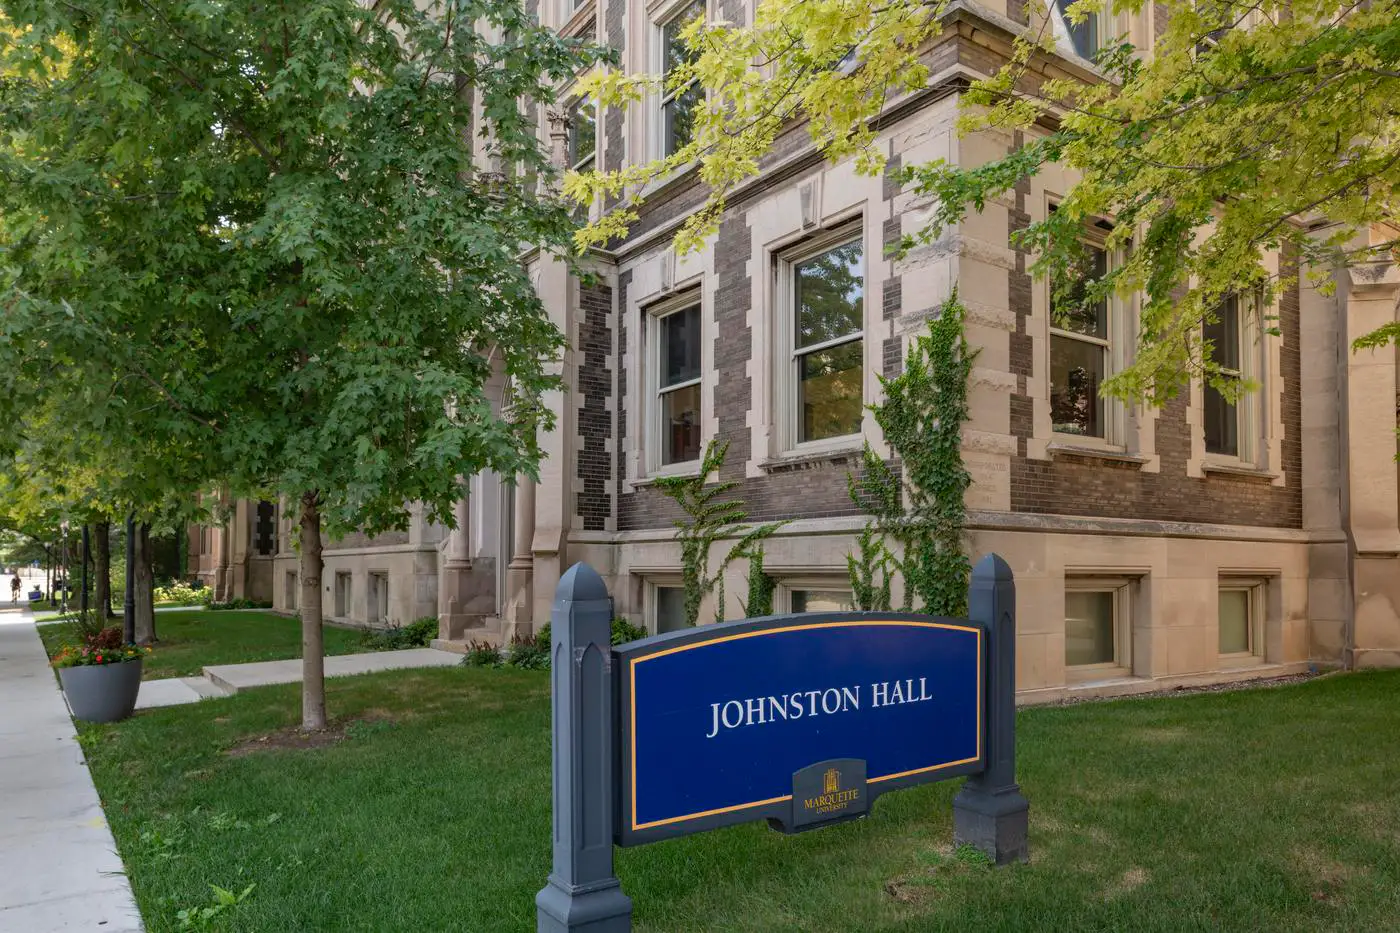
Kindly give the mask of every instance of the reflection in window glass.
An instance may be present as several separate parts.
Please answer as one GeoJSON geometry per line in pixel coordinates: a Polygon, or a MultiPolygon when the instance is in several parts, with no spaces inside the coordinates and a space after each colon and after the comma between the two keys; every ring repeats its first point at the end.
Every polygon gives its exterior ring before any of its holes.
{"type": "Polygon", "coordinates": [[[1110,664],[1116,660],[1115,630],[1115,594],[1112,590],[1102,591],[1084,591],[1068,590],[1065,597],[1065,662],[1067,666],[1110,664]]]}
{"type": "Polygon", "coordinates": [[[1105,402],[1100,395],[1100,386],[1107,375],[1110,346],[1109,311],[1107,300],[1091,301],[1086,294],[1088,283],[1107,274],[1107,253],[1094,245],[1087,245],[1063,278],[1051,283],[1050,387],[1052,428],[1055,432],[1090,437],[1106,438],[1105,402]]]}
{"type": "Polygon", "coordinates": [[[568,156],[570,166],[579,171],[586,171],[592,167],[596,149],[596,105],[584,99],[575,99],[569,107],[570,123],[569,127],[568,156]]]}
{"type": "MultiPolygon", "coordinates": [[[[1239,412],[1236,404],[1227,400],[1217,388],[1208,384],[1204,388],[1204,437],[1207,452],[1231,456],[1239,456],[1239,412]]],[[[1204,326],[1204,337],[1213,344],[1213,359],[1220,367],[1222,376],[1237,382],[1241,377],[1241,348],[1239,302],[1232,296],[1216,310],[1217,320],[1204,326]]]]}
{"type": "Polygon", "coordinates": [[[661,464],[666,465],[698,459],[700,453],[701,349],[700,306],[692,306],[656,319],[659,384],[657,394],[661,433],[660,444],[661,464]]]}
{"type": "Polygon", "coordinates": [[[853,611],[855,607],[853,597],[849,590],[821,590],[793,589],[791,593],[791,609],[793,613],[816,612],[830,612],[853,611]]]}
{"type": "Polygon", "coordinates": [[[657,586],[654,589],[654,625],[657,633],[676,631],[687,627],[686,622],[683,587],[657,586]]]}
{"type": "Polygon", "coordinates": [[[1240,654],[1249,653],[1253,650],[1252,639],[1252,628],[1250,591],[1244,589],[1220,589],[1219,594],[1219,654],[1240,654]]]}
{"type": "Polygon", "coordinates": [[[1053,432],[1101,438],[1105,436],[1104,423],[1105,402],[1100,393],[1100,386],[1106,374],[1105,348],[1052,333],[1050,345],[1051,413],[1053,432]]]}
{"type": "MultiPolygon", "coordinates": [[[[691,81],[682,88],[674,88],[664,91],[662,100],[663,156],[669,156],[690,142],[692,137],[695,110],[704,92],[698,81],[691,81]]],[[[681,38],[680,32],[694,20],[704,16],[704,2],[694,2],[679,12],[662,29],[663,74],[668,80],[676,69],[695,60],[695,54],[681,38]]]]}
{"type": "Polygon", "coordinates": [[[797,370],[798,442],[813,441],[859,433],[863,410],[864,347],[863,343],[864,285],[862,244],[855,240],[793,265],[794,339],[797,370]]]}

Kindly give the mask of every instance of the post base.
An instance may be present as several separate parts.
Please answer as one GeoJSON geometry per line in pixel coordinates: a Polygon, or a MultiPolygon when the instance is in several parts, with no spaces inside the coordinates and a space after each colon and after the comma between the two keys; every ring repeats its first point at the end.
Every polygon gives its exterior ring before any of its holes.
{"type": "Polygon", "coordinates": [[[998,866],[1029,861],[1028,838],[1028,802],[1016,784],[995,792],[990,792],[968,783],[954,799],[954,840],[956,845],[969,844],[981,851],[998,866]]]}
{"type": "Polygon", "coordinates": [[[549,882],[537,895],[537,933],[631,933],[632,901],[622,890],[617,879],[613,878],[599,885],[576,887],[567,885],[551,875],[549,882]]]}

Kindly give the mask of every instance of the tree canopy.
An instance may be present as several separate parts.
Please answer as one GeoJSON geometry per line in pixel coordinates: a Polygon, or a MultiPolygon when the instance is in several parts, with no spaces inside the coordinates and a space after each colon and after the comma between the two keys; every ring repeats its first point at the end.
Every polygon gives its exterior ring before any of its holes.
{"type": "MultiPolygon", "coordinates": [[[[1126,398],[1162,402],[1196,374],[1229,391],[1200,328],[1227,294],[1257,291],[1266,303],[1304,267],[1324,286],[1337,265],[1388,258],[1400,244],[1400,146],[1400,0],[1155,0],[1167,23],[1147,49],[1110,36],[1092,65],[1073,77],[1049,78],[1045,62],[1057,50],[1052,11],[1036,3],[1005,67],[972,85],[962,99],[961,133],[1023,130],[1024,144],[986,165],[901,165],[897,179],[935,202],[927,226],[901,244],[905,249],[930,240],[1052,162],[1066,166],[1078,179],[1054,211],[1015,234],[1015,244],[1036,254],[1034,273],[1057,276],[1080,260],[1079,243],[1085,222],[1110,217],[1109,248],[1125,247],[1126,259],[1086,286],[1087,301],[1115,292],[1141,294],[1138,350],[1132,364],[1107,381],[1106,390],[1126,398]],[[1271,251],[1286,256],[1280,273],[1263,261],[1271,251]]],[[[752,25],[694,21],[685,33],[691,55],[664,77],[599,71],[587,83],[602,104],[625,105],[661,84],[673,90],[695,80],[708,91],[689,143],[664,160],[569,178],[568,191],[580,201],[629,192],[633,199],[579,236],[585,245],[620,236],[637,215],[639,186],[695,162],[709,199],[677,235],[677,248],[691,249],[714,230],[729,193],[758,170],[780,133],[805,119],[814,146],[831,160],[853,157],[859,171],[871,174],[886,170],[873,123],[892,101],[924,87],[930,75],[926,56],[950,4],[907,0],[864,5],[846,0],[772,0],[758,5],[752,25]]],[[[1068,11],[1073,22],[1108,8],[1105,2],[1082,0],[1068,11]]],[[[1143,15],[1145,0],[1113,0],[1115,12],[1143,15]]],[[[1388,341],[1400,332],[1387,329],[1374,338],[1388,341]]]]}
{"type": "MultiPolygon", "coordinates": [[[[537,431],[553,421],[538,399],[559,382],[551,367],[564,342],[534,292],[526,251],[568,254],[574,225],[567,205],[552,193],[554,174],[535,122],[539,106],[553,102],[556,87],[601,59],[601,51],[541,28],[516,0],[316,0],[224,3],[10,0],[0,5],[15,30],[0,52],[0,282],[0,366],[93,368],[86,401],[68,406],[111,449],[144,440],[137,476],[160,483],[159,456],[188,451],[193,469],[168,485],[187,496],[216,482],[238,494],[281,495],[296,505],[303,534],[302,608],[307,659],[320,654],[320,533],[405,527],[411,502],[423,503],[427,518],[450,524],[462,477],[489,468],[508,476],[537,470],[537,431]]],[[[306,726],[325,722],[308,706],[306,726]]]]}

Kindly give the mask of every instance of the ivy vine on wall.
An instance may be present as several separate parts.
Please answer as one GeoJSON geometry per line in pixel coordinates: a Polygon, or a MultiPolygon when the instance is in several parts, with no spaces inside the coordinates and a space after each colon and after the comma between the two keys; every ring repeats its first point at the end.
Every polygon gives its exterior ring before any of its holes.
{"type": "MultiPolygon", "coordinates": [[[[706,595],[715,592],[715,621],[724,621],[724,572],[738,558],[750,559],[750,601],[754,594],[753,561],[758,560],[758,572],[762,576],[762,557],[761,542],[778,530],[785,522],[768,523],[741,531],[747,520],[747,510],[742,500],[728,495],[740,484],[732,481],[708,482],[710,475],[719,473],[730,445],[712,440],[706,447],[698,473],[694,475],[662,477],[654,481],[657,488],[677,503],[685,516],[675,522],[680,549],[686,625],[697,625],[700,607],[706,595]],[[713,572],[710,566],[711,552],[716,541],[736,537],[735,541],[713,572]]],[[[771,590],[767,598],[771,609],[771,590]]]]}
{"type": "Polygon", "coordinates": [[[964,550],[965,498],[971,479],[962,459],[961,430],[969,417],[968,384],[974,358],[964,334],[965,309],[955,289],[925,333],[915,338],[901,374],[881,380],[884,400],[870,408],[892,452],[893,467],[866,442],[860,474],[847,477],[851,500],[872,516],[847,563],[857,608],[874,611],[891,609],[892,576],[897,572],[904,580],[903,609],[955,617],[966,616],[970,561],[964,550]]]}

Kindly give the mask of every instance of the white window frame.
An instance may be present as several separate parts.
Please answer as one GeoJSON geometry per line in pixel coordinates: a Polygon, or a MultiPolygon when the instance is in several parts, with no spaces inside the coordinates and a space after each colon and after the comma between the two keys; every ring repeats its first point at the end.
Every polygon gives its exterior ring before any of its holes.
{"type": "Polygon", "coordinates": [[[1215,465],[1254,467],[1262,465],[1260,454],[1265,448],[1262,436],[1270,390],[1263,335],[1259,325],[1260,303],[1256,294],[1236,295],[1238,323],[1240,369],[1234,373],[1244,383],[1254,383],[1257,388],[1240,396],[1233,407],[1237,423],[1237,451],[1235,455],[1211,452],[1205,447],[1206,387],[1204,380],[1197,380],[1199,401],[1201,448],[1206,466],[1215,465]]]}
{"type": "MultiPolygon", "coordinates": [[[[1126,452],[1128,445],[1127,407],[1115,397],[1103,398],[1103,437],[1054,431],[1052,369],[1053,343],[1056,338],[1065,338],[1102,347],[1105,355],[1105,380],[1127,367],[1129,349],[1133,339],[1131,303],[1114,293],[1107,297],[1106,322],[1107,338],[1103,339],[1060,328],[1055,323],[1054,283],[1048,275],[1043,280],[1046,297],[1048,335],[1045,376],[1046,403],[1050,407],[1051,435],[1054,442],[1070,446],[1095,447],[1126,452]]],[[[1122,250],[1107,249],[1103,236],[1108,231],[1086,231],[1081,242],[1105,253],[1106,270],[1111,271],[1122,264],[1124,258],[1122,250]]]]}
{"type": "Polygon", "coordinates": [[[1070,684],[1114,679],[1131,676],[1133,666],[1132,639],[1133,579],[1113,576],[1066,576],[1064,592],[1110,592],[1113,598],[1114,624],[1114,659],[1109,662],[1071,666],[1065,658],[1066,682],[1070,684]]]}
{"type": "Polygon", "coordinates": [[[854,592],[848,575],[828,577],[824,576],[784,578],[779,581],[774,594],[774,613],[795,613],[792,598],[794,591],[839,591],[850,593],[854,605],[854,592]]]}
{"type": "Polygon", "coordinates": [[[862,344],[861,384],[863,405],[868,403],[866,377],[871,364],[869,335],[870,293],[869,254],[862,219],[857,218],[803,241],[778,255],[775,264],[774,305],[776,357],[774,371],[777,375],[774,396],[774,423],[778,426],[781,452],[789,455],[858,448],[866,417],[863,410],[861,426],[851,434],[811,441],[800,441],[800,413],[798,406],[801,357],[860,340],[862,344]],[[797,349],[795,269],[798,265],[842,245],[859,241],[862,249],[862,318],[860,331],[805,348],[797,349]]]}
{"type": "MultiPolygon", "coordinates": [[[[666,29],[676,21],[691,4],[692,0],[677,0],[652,13],[654,38],[652,56],[654,73],[664,77],[666,61],[666,29]]],[[[658,158],[664,158],[672,154],[666,151],[666,126],[665,111],[668,104],[690,89],[699,79],[695,79],[683,87],[668,92],[663,85],[657,96],[657,104],[653,110],[655,122],[652,147],[658,158]]],[[[703,14],[708,21],[710,14],[708,0],[702,0],[703,14]]]]}
{"type": "Polygon", "coordinates": [[[570,169],[580,172],[593,170],[597,166],[598,144],[598,108],[596,100],[591,100],[585,95],[576,94],[567,98],[566,111],[570,116],[569,135],[566,145],[568,151],[566,157],[571,160],[570,169]],[[573,160],[575,122],[573,116],[575,109],[589,108],[593,111],[594,141],[593,147],[586,157],[573,160]]]}
{"type": "Polygon", "coordinates": [[[1218,633],[1219,619],[1217,608],[1217,638],[1216,647],[1221,666],[1225,667],[1253,665],[1264,661],[1265,619],[1267,608],[1267,579],[1249,576],[1220,576],[1217,591],[1245,592],[1247,596],[1248,626],[1247,630],[1249,646],[1246,652],[1220,653],[1218,633]]]}
{"type": "Polygon", "coordinates": [[[690,290],[685,293],[643,309],[643,319],[646,350],[645,381],[646,396],[644,401],[645,429],[643,439],[648,475],[661,476],[694,472],[703,454],[706,439],[704,433],[706,405],[703,384],[707,363],[703,294],[700,290],[690,290]],[[661,322],[664,318],[692,308],[698,309],[700,320],[700,374],[694,378],[661,389],[661,322]],[[662,449],[664,434],[662,395],[698,385],[703,387],[700,396],[700,455],[690,460],[662,465],[662,449]]]}
{"type": "Polygon", "coordinates": [[[1066,17],[1066,10],[1073,5],[1074,0],[1054,0],[1050,14],[1052,18],[1052,28],[1059,44],[1081,59],[1092,62],[1095,55],[1109,45],[1120,41],[1130,31],[1125,12],[1112,8],[1114,4],[1110,3],[1107,10],[1096,10],[1092,14],[1098,21],[1098,46],[1089,56],[1082,55],[1074,44],[1066,17]]]}
{"type": "Polygon", "coordinates": [[[658,611],[658,590],[662,588],[683,590],[683,582],[681,576],[649,576],[644,578],[643,619],[643,625],[651,635],[660,634],[658,611]]]}

